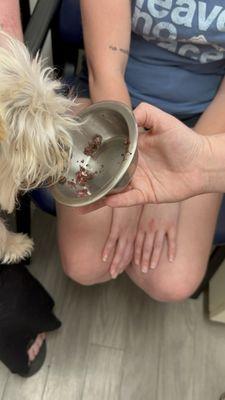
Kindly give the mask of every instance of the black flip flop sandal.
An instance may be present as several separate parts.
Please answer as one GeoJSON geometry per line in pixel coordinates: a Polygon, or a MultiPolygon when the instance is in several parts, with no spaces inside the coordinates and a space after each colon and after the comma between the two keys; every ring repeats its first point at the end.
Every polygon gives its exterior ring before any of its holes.
{"type": "MultiPolygon", "coordinates": [[[[47,349],[46,340],[44,340],[41,346],[37,355],[33,361],[29,363],[28,372],[23,374],[24,373],[19,373],[20,376],[24,378],[27,378],[32,376],[36,374],[41,368],[44,363],[46,357],[47,349]]],[[[28,348],[34,343],[34,340],[32,340],[29,347],[28,348]]]]}
{"type": "Polygon", "coordinates": [[[9,369],[12,373],[16,373],[24,377],[30,377],[40,369],[44,362],[46,355],[46,341],[44,341],[35,360],[29,363],[27,351],[39,333],[56,330],[61,326],[61,322],[57,319],[52,311],[54,304],[55,303],[43,287],[30,273],[25,266],[17,265],[0,265],[0,359],[9,369]]]}

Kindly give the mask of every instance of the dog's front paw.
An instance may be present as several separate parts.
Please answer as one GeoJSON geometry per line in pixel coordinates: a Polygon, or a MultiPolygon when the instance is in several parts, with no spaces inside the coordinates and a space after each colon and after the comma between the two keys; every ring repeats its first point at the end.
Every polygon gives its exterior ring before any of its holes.
{"type": "Polygon", "coordinates": [[[15,263],[20,261],[30,256],[33,249],[33,240],[28,237],[27,235],[19,233],[9,232],[8,233],[7,240],[5,246],[3,254],[1,256],[1,262],[9,264],[10,263],[15,263]]]}

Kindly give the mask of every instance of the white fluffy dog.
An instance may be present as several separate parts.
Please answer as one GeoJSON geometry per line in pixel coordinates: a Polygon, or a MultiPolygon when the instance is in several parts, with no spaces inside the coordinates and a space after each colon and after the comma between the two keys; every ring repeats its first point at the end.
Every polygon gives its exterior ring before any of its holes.
{"type": "MultiPolygon", "coordinates": [[[[0,208],[10,213],[14,210],[18,194],[25,191],[38,187],[44,182],[56,182],[67,168],[71,153],[71,134],[79,129],[78,122],[73,118],[72,113],[74,102],[59,94],[61,86],[60,82],[51,78],[52,72],[51,68],[44,68],[41,60],[37,57],[32,59],[27,49],[23,44],[3,33],[4,39],[4,47],[0,47],[0,208]]],[[[0,262],[5,263],[17,262],[30,254],[34,243],[26,235],[18,234],[9,231],[0,219],[0,262]]]]}

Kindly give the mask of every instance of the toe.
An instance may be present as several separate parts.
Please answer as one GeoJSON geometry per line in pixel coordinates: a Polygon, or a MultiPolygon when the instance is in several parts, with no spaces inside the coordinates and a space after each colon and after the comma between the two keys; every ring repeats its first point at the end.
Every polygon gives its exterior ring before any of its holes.
{"type": "Polygon", "coordinates": [[[42,345],[42,344],[46,337],[46,334],[44,333],[40,333],[36,338],[34,342],[28,350],[27,354],[30,362],[34,361],[35,358],[38,354],[42,345]]]}

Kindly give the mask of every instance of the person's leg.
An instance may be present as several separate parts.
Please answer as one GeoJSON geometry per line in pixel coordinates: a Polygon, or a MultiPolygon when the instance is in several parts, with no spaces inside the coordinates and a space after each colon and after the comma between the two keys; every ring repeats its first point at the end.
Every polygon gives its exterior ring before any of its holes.
{"type": "Polygon", "coordinates": [[[174,262],[168,262],[167,249],[165,245],[158,267],[154,270],[150,270],[147,274],[143,274],[138,267],[133,264],[126,269],[127,273],[132,280],[150,296],[156,300],[168,302],[181,301],[192,295],[199,285],[205,273],[212,243],[218,212],[221,201],[221,195],[215,194],[208,194],[192,198],[183,202],[181,208],[177,240],[177,254],[174,262]]]}
{"type": "Polygon", "coordinates": [[[104,244],[109,232],[112,218],[112,211],[108,206],[85,215],[80,215],[75,208],[68,207],[58,204],[57,205],[58,239],[62,265],[65,272],[70,278],[81,284],[90,285],[103,282],[110,279],[109,268],[110,259],[106,262],[102,262],[102,253],[104,244]]]}

